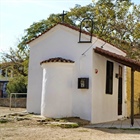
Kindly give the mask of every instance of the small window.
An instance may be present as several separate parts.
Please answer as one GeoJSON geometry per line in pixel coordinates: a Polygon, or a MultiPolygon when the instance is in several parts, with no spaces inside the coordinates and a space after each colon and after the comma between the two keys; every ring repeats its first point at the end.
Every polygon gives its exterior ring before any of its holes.
{"type": "Polygon", "coordinates": [[[113,94],[112,90],[113,92],[113,66],[114,68],[113,62],[107,61],[106,72],[106,94],[113,94]]]}

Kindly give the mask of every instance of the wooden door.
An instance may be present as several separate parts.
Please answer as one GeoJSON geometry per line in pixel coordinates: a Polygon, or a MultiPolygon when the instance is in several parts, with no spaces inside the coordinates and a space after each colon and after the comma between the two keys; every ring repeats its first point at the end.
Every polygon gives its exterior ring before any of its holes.
{"type": "Polygon", "coordinates": [[[118,80],[118,115],[122,115],[122,66],[119,66],[119,70],[118,77],[119,75],[118,80]]]}

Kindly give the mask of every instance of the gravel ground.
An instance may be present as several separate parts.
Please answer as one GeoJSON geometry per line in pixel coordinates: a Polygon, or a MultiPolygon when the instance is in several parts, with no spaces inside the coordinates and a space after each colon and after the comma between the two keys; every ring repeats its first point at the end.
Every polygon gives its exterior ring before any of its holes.
{"type": "Polygon", "coordinates": [[[26,109],[24,108],[11,108],[11,111],[9,107],[0,107],[0,116],[11,113],[18,112],[26,111],[26,109]]]}
{"type": "MultiPolygon", "coordinates": [[[[140,131],[138,130],[130,130],[112,129],[93,129],[81,127],[77,128],[63,128],[51,126],[47,126],[46,124],[40,124],[35,122],[37,121],[33,119],[31,120],[24,120],[12,122],[2,123],[0,123],[0,140],[140,140],[140,131]]],[[[23,111],[26,109],[12,109],[10,112],[9,108],[0,107],[0,116],[10,113],[23,111]]]]}

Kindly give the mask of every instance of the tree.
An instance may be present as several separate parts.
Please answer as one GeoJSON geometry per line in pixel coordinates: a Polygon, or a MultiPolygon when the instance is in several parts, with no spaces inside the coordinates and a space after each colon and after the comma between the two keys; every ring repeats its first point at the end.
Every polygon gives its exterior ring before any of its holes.
{"type": "MultiPolygon", "coordinates": [[[[88,17],[93,19],[94,23],[93,33],[100,38],[122,49],[127,52],[127,57],[134,59],[140,60],[140,5],[136,5],[130,2],[132,1],[129,0],[98,0],[98,1],[83,7],[77,4],[73,9],[72,7],[65,17],[65,23],[71,24],[71,25],[79,27],[80,23],[83,19],[88,17]]],[[[61,18],[59,15],[61,14],[51,14],[48,19],[44,19],[38,22],[33,23],[29,28],[25,29],[25,34],[19,41],[19,43],[16,50],[10,49],[10,52],[3,55],[3,60],[2,67],[5,68],[9,67],[12,69],[14,77],[20,77],[20,75],[22,80],[22,76],[27,77],[28,73],[28,69],[29,49],[27,43],[40,35],[53,26],[59,22],[61,22],[61,18]],[[19,69],[22,68],[24,69],[19,69]]]]}
{"type": "Polygon", "coordinates": [[[10,93],[17,93],[22,92],[20,93],[25,92],[23,93],[27,92],[27,86],[28,70],[28,64],[29,56],[28,58],[28,53],[27,51],[25,56],[25,50],[24,52],[18,49],[14,50],[11,47],[9,53],[7,53],[3,54],[3,63],[1,65],[3,77],[8,77],[9,79],[9,81],[7,85],[7,92],[10,93]]]}
{"type": "Polygon", "coordinates": [[[10,79],[9,83],[7,85],[7,92],[10,93],[26,93],[27,91],[27,77],[26,77],[22,75],[19,76],[11,79],[10,79]]]}
{"type": "MultiPolygon", "coordinates": [[[[99,0],[96,2],[92,2],[94,3],[83,7],[82,7],[78,5],[71,9],[70,16],[71,19],[75,21],[77,20],[80,21],[84,18],[87,17],[93,18],[94,24],[94,26],[93,33],[100,38],[122,49],[127,52],[128,57],[139,60],[140,58],[140,30],[139,26],[140,22],[140,5],[135,5],[129,0],[123,0],[125,1],[119,0],[99,0]]],[[[78,27],[80,23],[81,22],[78,22],[78,27]]]]}
{"type": "Polygon", "coordinates": [[[14,51],[11,47],[9,53],[7,53],[3,54],[2,58],[3,60],[3,64],[2,62],[1,66],[3,70],[9,69],[11,72],[13,76],[14,77],[18,76],[20,74],[24,76],[27,76],[28,74],[27,68],[28,64],[29,53],[28,56],[26,52],[26,56],[24,51],[24,53],[21,51],[17,49],[15,50],[14,51]]]}
{"type": "MultiPolygon", "coordinates": [[[[129,0],[98,0],[98,1],[83,7],[77,4],[75,7],[70,9],[70,10],[65,17],[65,22],[79,27],[80,26],[80,22],[83,18],[88,17],[93,18],[94,22],[94,26],[93,33],[97,36],[107,41],[108,42],[118,46],[118,47],[127,51],[128,51],[128,56],[132,58],[139,59],[139,54],[140,39],[139,41],[140,36],[139,32],[140,28],[139,29],[140,23],[140,5],[135,5],[129,0]],[[136,50],[133,48],[137,48],[136,50]]],[[[21,41],[18,46],[19,49],[23,50],[28,48],[26,44],[29,41],[35,38],[57,23],[61,21],[60,14],[51,14],[49,18],[32,24],[29,28],[25,30],[25,35],[21,40],[21,41]]]]}

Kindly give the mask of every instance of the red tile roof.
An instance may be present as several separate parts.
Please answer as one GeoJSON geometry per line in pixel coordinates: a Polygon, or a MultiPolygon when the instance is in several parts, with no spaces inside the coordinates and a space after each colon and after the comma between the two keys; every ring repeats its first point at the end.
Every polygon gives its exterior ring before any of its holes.
{"type": "Polygon", "coordinates": [[[121,55],[115,54],[117,53],[113,53],[109,51],[96,47],[94,50],[95,52],[101,55],[111,59],[112,60],[113,60],[119,63],[129,67],[134,68],[134,70],[139,71],[140,73],[140,62],[129,58],[125,57],[121,55]]]}
{"type": "Polygon", "coordinates": [[[52,62],[55,63],[59,62],[64,63],[74,63],[74,61],[68,59],[60,58],[62,57],[57,57],[55,58],[51,58],[47,60],[42,61],[40,64],[52,62]]]}

